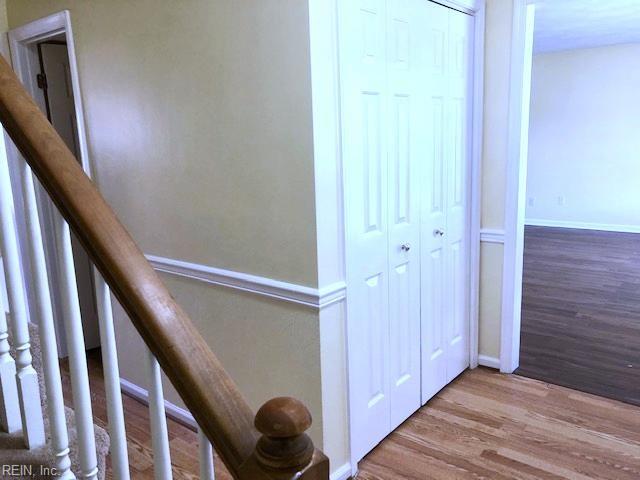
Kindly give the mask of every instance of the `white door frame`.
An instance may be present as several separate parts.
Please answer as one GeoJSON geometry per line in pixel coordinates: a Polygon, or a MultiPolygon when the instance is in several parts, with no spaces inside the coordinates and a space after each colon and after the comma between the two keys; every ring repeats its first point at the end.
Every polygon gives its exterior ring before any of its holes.
{"type": "Polygon", "coordinates": [[[485,20],[486,0],[476,0],[471,14],[475,17],[473,83],[472,155],[470,175],[471,190],[470,203],[470,284],[469,288],[470,300],[469,306],[470,318],[470,334],[469,338],[470,352],[470,368],[478,368],[479,348],[479,314],[480,280],[481,224],[481,204],[482,164],[484,125],[484,94],[485,40],[485,20]]]}
{"type": "MultiPolygon", "coordinates": [[[[80,162],[86,174],[91,178],[91,167],[88,150],[83,107],[70,14],[68,9],[60,12],[41,18],[9,31],[8,36],[11,53],[11,58],[14,70],[26,89],[44,112],[45,110],[45,101],[43,93],[36,85],[35,79],[40,69],[35,47],[37,43],[63,34],[66,40],[73,94],[80,162]]],[[[19,162],[23,161],[13,142],[8,142],[7,150],[12,176],[19,180],[21,170],[19,162]]],[[[66,340],[63,328],[58,328],[58,349],[61,356],[66,356],[66,340]]],[[[43,240],[46,244],[46,251],[59,252],[55,245],[55,239],[44,231],[43,240]]],[[[17,204],[22,205],[22,194],[21,181],[16,181],[13,186],[17,204]]],[[[28,262],[23,255],[23,263],[22,267],[25,273],[30,271],[28,262]]],[[[50,263],[53,269],[62,262],[59,258],[50,263]]],[[[34,311],[32,300],[29,300],[30,311],[34,311]]],[[[23,230],[19,228],[20,236],[26,235],[23,230]]],[[[60,311],[55,305],[57,300],[53,298],[54,308],[60,311]]],[[[57,272],[48,272],[55,278],[57,272]]],[[[31,275],[25,275],[26,282],[31,275]]]]}
{"type": "MultiPolygon", "coordinates": [[[[314,154],[316,194],[316,218],[318,245],[319,289],[338,284],[345,285],[345,218],[343,170],[341,147],[340,76],[338,42],[338,2],[351,0],[308,0],[311,41],[311,67],[313,123],[314,127],[314,154]]],[[[470,368],[478,367],[478,336],[480,256],[481,182],[481,165],[483,138],[484,95],[485,0],[438,0],[434,2],[474,15],[475,23],[473,125],[470,211],[470,368]]],[[[342,437],[350,450],[350,463],[339,467],[340,474],[332,475],[332,479],[346,478],[357,471],[357,463],[360,459],[354,457],[350,439],[354,432],[351,411],[353,406],[350,402],[351,377],[346,359],[342,357],[348,354],[347,322],[344,298],[337,312],[320,311],[321,330],[330,324],[337,334],[332,338],[342,342],[343,355],[328,354],[330,348],[322,342],[321,351],[323,365],[339,362],[347,372],[346,378],[340,380],[348,393],[345,399],[348,428],[345,432],[342,417],[334,419],[327,416],[323,419],[323,429],[326,436],[331,438],[342,437]]],[[[331,405],[343,399],[331,398],[331,405]]]]}
{"type": "Polygon", "coordinates": [[[514,0],[511,55],[509,107],[507,177],[505,201],[505,235],[503,273],[500,366],[501,373],[512,373],[519,367],[524,243],[524,225],[528,147],[532,57],[535,13],[535,0],[514,0]]]}
{"type": "Polygon", "coordinates": [[[32,64],[29,54],[29,47],[38,42],[63,34],[65,34],[69,58],[69,62],[77,123],[77,131],[80,160],[84,170],[90,176],[91,169],[89,159],[81,92],[70,15],[68,9],[40,19],[33,21],[15,29],[10,30],[8,34],[12,60],[14,70],[29,92],[40,106],[44,107],[44,98],[40,90],[33,87],[34,83],[25,81],[34,79],[40,67],[32,64]]]}

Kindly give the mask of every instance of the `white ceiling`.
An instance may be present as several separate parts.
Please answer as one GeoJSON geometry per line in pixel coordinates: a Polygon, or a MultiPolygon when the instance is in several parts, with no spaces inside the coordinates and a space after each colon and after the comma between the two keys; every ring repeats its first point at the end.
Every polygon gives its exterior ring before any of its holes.
{"type": "Polygon", "coordinates": [[[536,19],[534,49],[536,53],[627,43],[640,42],[640,0],[536,0],[536,19]]]}

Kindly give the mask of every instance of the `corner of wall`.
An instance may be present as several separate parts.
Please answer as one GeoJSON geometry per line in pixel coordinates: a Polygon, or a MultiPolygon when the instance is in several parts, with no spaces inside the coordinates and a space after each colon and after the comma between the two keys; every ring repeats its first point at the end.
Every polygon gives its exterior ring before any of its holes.
{"type": "Polygon", "coordinates": [[[509,93],[511,62],[511,41],[513,33],[513,0],[486,0],[485,37],[484,124],[492,127],[484,129],[482,157],[482,173],[480,279],[479,330],[479,359],[481,365],[487,365],[486,360],[497,361],[500,355],[502,304],[502,285],[504,253],[505,203],[506,197],[506,171],[508,155],[509,93]]]}
{"type": "MultiPolygon", "coordinates": [[[[344,232],[339,125],[340,121],[337,40],[337,1],[309,0],[310,61],[312,96],[313,124],[316,225],[318,265],[318,290],[343,288],[345,284],[344,232]]],[[[323,428],[323,443],[322,448],[329,457],[332,465],[332,480],[346,478],[351,475],[347,362],[346,339],[346,316],[345,299],[341,298],[319,309],[323,428]]]]}

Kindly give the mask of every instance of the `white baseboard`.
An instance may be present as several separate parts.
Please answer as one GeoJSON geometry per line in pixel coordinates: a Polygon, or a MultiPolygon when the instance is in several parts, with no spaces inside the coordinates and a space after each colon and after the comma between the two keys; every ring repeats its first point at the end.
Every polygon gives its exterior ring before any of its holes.
{"type": "Polygon", "coordinates": [[[330,480],[346,480],[350,478],[352,473],[351,465],[350,463],[346,463],[332,472],[330,475],[330,480]]]}
{"type": "MultiPolygon", "coordinates": [[[[169,401],[165,400],[165,409],[168,417],[195,430],[198,428],[196,421],[189,411],[177,406],[169,401]]],[[[146,405],[149,405],[149,394],[147,390],[121,377],[120,382],[121,388],[124,393],[146,405]]],[[[347,480],[351,475],[351,463],[346,463],[332,472],[330,476],[330,480],[347,480]]]]}
{"type": "Polygon", "coordinates": [[[500,369],[500,359],[498,358],[493,357],[482,354],[478,356],[478,363],[479,365],[495,369],[500,369]]]}
{"type": "MultiPolygon", "coordinates": [[[[165,408],[167,416],[197,431],[197,424],[194,418],[189,411],[177,406],[166,400],[165,401],[165,408]]],[[[149,404],[149,394],[147,390],[125,379],[121,378],[120,381],[121,388],[124,393],[147,405],[149,404]]]]}
{"type": "Polygon", "coordinates": [[[571,221],[535,219],[525,219],[525,225],[536,226],[577,229],[594,230],[627,233],[640,233],[640,225],[631,225],[609,224],[571,221]]]}

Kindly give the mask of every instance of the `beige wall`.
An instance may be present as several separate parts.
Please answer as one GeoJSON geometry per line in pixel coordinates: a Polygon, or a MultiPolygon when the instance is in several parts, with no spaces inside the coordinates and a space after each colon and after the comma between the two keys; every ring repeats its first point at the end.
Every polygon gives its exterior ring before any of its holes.
{"type": "Polygon", "coordinates": [[[484,134],[482,186],[482,228],[504,228],[504,200],[506,184],[507,145],[508,115],[508,103],[511,45],[512,13],[513,13],[512,0],[488,0],[486,11],[485,49],[484,134]]]}
{"type": "MultiPolygon", "coordinates": [[[[280,301],[243,292],[163,275],[163,280],[177,299],[188,298],[189,302],[182,304],[212,349],[216,353],[255,411],[270,398],[286,395],[293,396],[305,402],[313,416],[312,436],[317,445],[322,445],[322,418],[320,364],[320,335],[317,312],[304,306],[291,306],[285,309],[280,301]]],[[[126,372],[126,379],[145,388],[147,384],[144,368],[134,367],[144,365],[142,341],[120,308],[116,306],[117,320],[116,326],[121,368],[126,372]]],[[[167,389],[167,399],[176,404],[183,405],[172,389],[167,389]]]]}
{"type": "MultiPolygon", "coordinates": [[[[317,286],[313,151],[307,3],[297,0],[185,0],[181,2],[106,0],[7,0],[9,26],[13,28],[63,9],[69,9],[73,28],[91,159],[100,189],[146,253],[313,286],[317,286]]],[[[318,311],[228,289],[166,276],[165,281],[178,301],[187,311],[255,409],[271,396],[291,394],[307,402],[314,418],[313,437],[322,446],[322,422],[318,311]]],[[[138,339],[122,310],[115,311],[122,377],[145,386],[138,339]]]]}
{"type": "MultiPolygon", "coordinates": [[[[509,88],[513,0],[487,0],[486,21],[484,142],[483,154],[482,201],[482,228],[503,230],[504,226],[504,211],[506,180],[509,88]]],[[[479,353],[488,356],[498,358],[500,353],[500,331],[503,257],[503,246],[496,244],[483,244],[481,248],[480,318],[479,335],[480,340],[479,353]]]]}
{"type": "Polygon", "coordinates": [[[11,0],[7,2],[10,28],[64,9],[71,12],[92,163],[102,192],[146,253],[169,257],[314,286],[317,282],[307,3],[296,0],[186,0],[179,3],[150,0],[102,0],[11,0]]]}
{"type": "Polygon", "coordinates": [[[8,27],[8,23],[6,7],[6,0],[0,0],[0,31],[2,32],[6,31],[8,27]]]}
{"type": "Polygon", "coordinates": [[[502,294],[501,290],[502,286],[503,246],[498,244],[486,243],[481,246],[480,273],[480,299],[479,354],[499,359],[500,349],[500,327],[502,294]]]}
{"type": "Polygon", "coordinates": [[[5,33],[8,29],[8,22],[6,6],[6,0],[0,0],[0,54],[8,57],[9,53],[8,46],[8,42],[5,33]]]}

